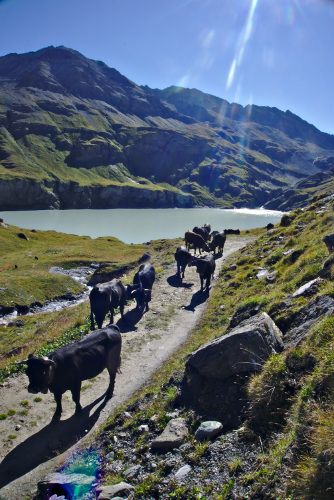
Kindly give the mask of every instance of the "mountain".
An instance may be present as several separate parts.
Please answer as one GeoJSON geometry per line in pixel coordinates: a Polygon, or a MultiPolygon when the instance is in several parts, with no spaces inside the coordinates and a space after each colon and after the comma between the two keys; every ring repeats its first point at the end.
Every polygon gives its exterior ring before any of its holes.
{"type": "Polygon", "coordinates": [[[334,157],[327,157],[329,158],[315,160],[315,165],[321,167],[322,171],[307,177],[304,179],[296,183],[294,187],[285,189],[280,189],[272,192],[271,200],[264,204],[265,208],[284,211],[298,208],[306,206],[316,199],[334,195],[334,157]]]}
{"type": "Polygon", "coordinates": [[[76,51],[65,47],[49,47],[25,54],[9,54],[0,58],[0,209],[113,207],[222,206],[259,206],[271,199],[273,193],[282,193],[310,175],[328,172],[326,161],[320,162],[315,159],[334,156],[334,136],[322,132],[289,111],[260,106],[242,106],[194,89],[171,87],[162,90],[139,86],[102,62],[89,59],[76,51]]]}

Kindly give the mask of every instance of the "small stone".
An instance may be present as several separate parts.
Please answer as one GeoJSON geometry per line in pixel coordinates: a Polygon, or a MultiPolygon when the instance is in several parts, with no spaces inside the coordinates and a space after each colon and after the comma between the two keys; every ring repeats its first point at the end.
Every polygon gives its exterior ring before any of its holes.
{"type": "Polygon", "coordinates": [[[221,304],[223,305],[220,305],[220,309],[223,310],[225,309],[225,305],[221,304]]]}
{"type": "Polygon", "coordinates": [[[172,412],[167,412],[166,415],[167,417],[172,418],[178,417],[179,413],[179,412],[180,411],[176,410],[172,412]]]}
{"type": "Polygon", "coordinates": [[[188,429],[185,422],[184,418],[176,418],[169,421],[163,432],[156,438],[151,442],[151,448],[155,450],[170,450],[174,448],[178,448],[184,441],[188,433],[188,429]]]}
{"type": "Polygon", "coordinates": [[[232,264],[229,268],[230,271],[233,271],[237,269],[237,265],[236,264],[232,264]]]}
{"type": "Polygon", "coordinates": [[[125,470],[125,471],[123,474],[124,477],[129,480],[133,479],[138,476],[139,473],[141,469],[141,466],[139,465],[134,465],[125,470]]]}
{"type": "Polygon", "coordinates": [[[153,415],[150,419],[151,422],[156,422],[158,419],[159,418],[157,414],[153,415]]]}
{"type": "Polygon", "coordinates": [[[157,464],[154,462],[153,461],[150,465],[151,470],[155,470],[157,468],[157,464]]]}
{"type": "Polygon", "coordinates": [[[190,465],[186,464],[179,469],[178,470],[174,475],[175,479],[180,480],[182,480],[185,476],[189,474],[192,469],[190,465]]]}
{"type": "Polygon", "coordinates": [[[91,489],[92,485],[95,480],[95,476],[89,476],[84,474],[76,473],[71,474],[59,473],[51,473],[43,480],[38,482],[38,493],[41,498],[49,498],[49,492],[55,489],[55,487],[60,487],[62,492],[71,491],[77,489],[80,493],[84,495],[88,493],[91,489]]]}
{"type": "Polygon", "coordinates": [[[108,453],[105,458],[109,461],[114,460],[115,456],[115,453],[112,451],[108,453]]]}
{"type": "Polygon", "coordinates": [[[292,295],[293,299],[294,298],[301,296],[306,296],[314,294],[323,280],[322,279],[318,277],[318,278],[312,280],[308,282],[296,290],[292,295]]]}
{"type": "Polygon", "coordinates": [[[123,412],[125,413],[123,414],[126,419],[127,417],[127,419],[132,417],[131,413],[126,411],[127,412],[123,412]]]}
{"type": "Polygon", "coordinates": [[[222,432],[223,428],[223,426],[221,422],[217,421],[206,421],[201,423],[195,434],[195,438],[199,441],[203,441],[215,438],[216,437],[222,432]]]}
{"type": "Polygon", "coordinates": [[[113,439],[114,443],[118,443],[118,439],[117,436],[113,436],[113,439]]]}
{"type": "Polygon", "coordinates": [[[149,432],[149,426],[145,424],[141,425],[138,428],[139,431],[143,433],[145,432],[149,432]]]}
{"type": "Polygon", "coordinates": [[[21,425],[17,424],[15,427],[15,430],[18,431],[21,429],[21,425]]]}
{"type": "Polygon", "coordinates": [[[133,486],[128,483],[124,482],[120,482],[120,483],[113,485],[103,486],[98,489],[98,499],[101,500],[109,500],[114,499],[116,495],[123,494],[128,494],[133,490],[133,486]]]}

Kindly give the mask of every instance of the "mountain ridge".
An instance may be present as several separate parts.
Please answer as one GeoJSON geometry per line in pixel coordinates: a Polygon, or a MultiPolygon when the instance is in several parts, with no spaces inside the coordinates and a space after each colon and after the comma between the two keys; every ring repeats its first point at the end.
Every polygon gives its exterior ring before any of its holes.
{"type": "MultiPolygon", "coordinates": [[[[293,113],[276,108],[252,105],[242,106],[198,90],[171,86],[161,90],[138,85],[101,61],[93,61],[73,49],[52,46],[24,54],[9,54],[0,58],[0,192],[10,189],[5,203],[0,201],[0,209],[16,209],[18,181],[24,179],[34,187],[30,191],[43,200],[39,208],[55,208],[70,207],[73,190],[82,191],[76,202],[75,207],[96,207],[100,187],[125,187],[131,186],[131,206],[151,206],[219,206],[223,207],[244,206],[256,207],[269,201],[272,192],[290,188],[300,180],[327,169],[326,165],[318,166],[315,159],[334,156],[334,136],[321,131],[293,113]],[[161,193],[150,201],[149,192],[161,193]],[[42,192],[52,192],[52,196],[41,196],[42,192]],[[93,196],[88,193],[96,190],[93,196]]],[[[110,208],[115,206],[115,195],[104,195],[102,207],[110,208]]],[[[34,199],[29,196],[20,208],[34,208],[34,199]]],[[[123,189],[125,198],[121,198],[121,206],[127,206],[128,189],[123,189]]]]}

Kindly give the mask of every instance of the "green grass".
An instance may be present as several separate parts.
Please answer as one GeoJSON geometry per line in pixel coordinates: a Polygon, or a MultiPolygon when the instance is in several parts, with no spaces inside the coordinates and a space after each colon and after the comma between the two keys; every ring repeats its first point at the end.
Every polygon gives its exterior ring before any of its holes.
{"type": "Polygon", "coordinates": [[[82,290],[82,286],[68,276],[57,274],[50,274],[49,269],[53,266],[59,266],[67,268],[89,265],[93,262],[112,262],[113,269],[128,266],[134,266],[139,258],[147,248],[143,245],[128,245],[112,237],[106,237],[94,239],[89,237],[66,234],[53,231],[38,231],[22,230],[13,226],[5,228],[0,228],[0,277],[1,281],[0,298],[0,306],[29,305],[37,301],[43,303],[48,300],[70,293],[76,294],[82,290]],[[28,237],[28,241],[20,239],[16,234],[22,231],[28,237]]]}

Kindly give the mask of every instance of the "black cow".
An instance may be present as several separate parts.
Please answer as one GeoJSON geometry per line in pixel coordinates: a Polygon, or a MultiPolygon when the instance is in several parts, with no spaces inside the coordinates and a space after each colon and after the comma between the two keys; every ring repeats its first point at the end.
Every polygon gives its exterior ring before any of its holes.
{"type": "Polygon", "coordinates": [[[203,224],[205,225],[201,227],[195,226],[192,231],[192,232],[197,234],[201,236],[206,242],[209,241],[210,237],[211,226],[206,224],[203,224]]]}
{"type": "Polygon", "coordinates": [[[210,248],[214,253],[215,255],[216,251],[217,246],[218,248],[218,252],[223,253],[224,246],[226,241],[226,237],[225,233],[219,233],[219,232],[215,234],[214,235],[210,244],[210,248]]]}
{"type": "Polygon", "coordinates": [[[200,235],[190,231],[186,231],[184,239],[185,239],[185,243],[187,250],[190,250],[190,248],[194,248],[195,255],[198,248],[200,255],[202,250],[209,252],[210,250],[209,246],[208,245],[205,241],[200,235]]]}
{"type": "Polygon", "coordinates": [[[189,266],[196,266],[197,272],[200,276],[201,290],[202,292],[204,289],[204,280],[206,280],[206,284],[205,286],[206,290],[209,290],[212,276],[213,277],[216,265],[214,257],[211,254],[204,257],[193,257],[192,261],[189,266]]]}
{"type": "Polygon", "coordinates": [[[126,301],[126,289],[120,280],[115,279],[105,283],[101,283],[94,286],[89,295],[91,312],[90,316],[91,324],[91,329],[95,330],[94,315],[99,329],[102,328],[104,319],[109,311],[110,313],[110,323],[113,323],[114,313],[114,309],[118,307],[120,308],[121,317],[123,318],[124,308],[126,301]]]}
{"type": "Polygon", "coordinates": [[[232,235],[234,234],[236,235],[240,235],[240,230],[238,229],[225,229],[224,232],[227,236],[228,234],[232,235]]]}
{"type": "Polygon", "coordinates": [[[192,256],[190,252],[183,246],[177,248],[175,253],[174,256],[176,261],[177,267],[177,275],[180,276],[181,280],[184,279],[185,271],[185,269],[192,259],[192,256]]]}
{"type": "Polygon", "coordinates": [[[151,301],[151,295],[153,286],[155,279],[155,270],[153,264],[149,263],[142,264],[137,272],[134,277],[132,285],[128,285],[127,290],[127,299],[134,298],[136,301],[138,309],[146,309],[146,311],[149,309],[148,302],[151,301]]]}
{"type": "Polygon", "coordinates": [[[93,378],[107,368],[109,373],[109,386],[106,392],[106,398],[112,398],[116,374],[120,367],[121,361],[121,347],[122,341],[120,331],[116,325],[109,326],[85,336],[82,340],[68,345],[50,353],[48,357],[39,358],[30,354],[27,360],[18,363],[27,365],[26,373],[29,379],[28,391],[34,394],[41,392],[45,394],[49,391],[53,393],[56,403],[56,409],[53,419],[60,418],[62,411],[62,406],[61,402],[63,393],[70,389],[76,407],[75,414],[80,413],[82,409],[80,403],[81,381],[93,378]]]}

